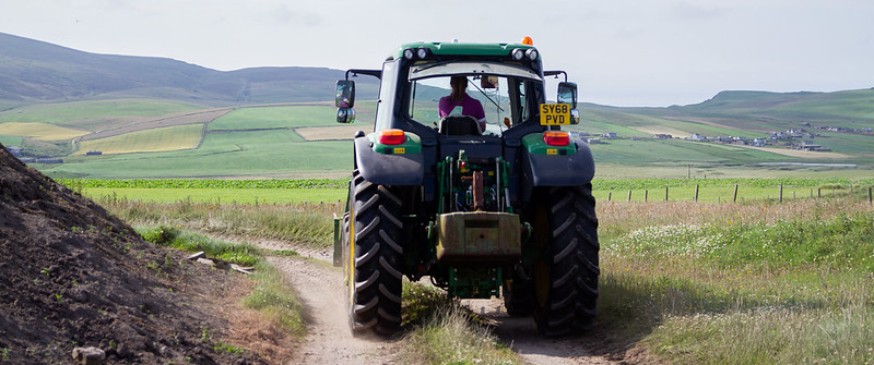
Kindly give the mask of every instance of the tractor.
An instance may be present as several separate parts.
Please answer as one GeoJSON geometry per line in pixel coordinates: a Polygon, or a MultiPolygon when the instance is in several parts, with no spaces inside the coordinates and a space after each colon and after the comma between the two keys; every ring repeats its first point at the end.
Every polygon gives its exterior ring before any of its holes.
{"type": "Polygon", "coordinates": [[[335,219],[334,264],[344,268],[350,326],[353,334],[393,335],[401,329],[403,277],[415,282],[427,276],[435,286],[445,289],[450,298],[502,298],[509,316],[533,316],[539,332],[546,336],[574,335],[590,327],[596,314],[599,268],[597,221],[591,183],[595,168],[589,146],[577,135],[560,128],[579,123],[576,84],[567,81],[567,72],[544,70],[540,53],[527,36],[523,43],[497,43],[421,42],[402,45],[385,60],[381,69],[349,69],[336,86],[337,123],[352,123],[355,119],[355,77],[370,76],[380,79],[373,132],[358,131],[354,137],[354,163],[344,215],[335,219]],[[485,122],[457,107],[449,113],[440,112],[440,100],[459,76],[472,85],[465,92],[482,104],[485,122]],[[548,102],[545,90],[547,78],[557,79],[556,102],[548,102]]]}

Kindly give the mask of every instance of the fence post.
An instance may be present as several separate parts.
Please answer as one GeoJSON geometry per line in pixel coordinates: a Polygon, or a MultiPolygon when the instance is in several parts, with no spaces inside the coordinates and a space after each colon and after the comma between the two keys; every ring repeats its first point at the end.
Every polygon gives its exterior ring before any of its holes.
{"type": "Polygon", "coordinates": [[[609,203],[612,199],[612,192],[608,192],[608,201],[609,203]]]}
{"type": "Polygon", "coordinates": [[[632,190],[629,190],[628,192],[627,201],[630,202],[631,202],[632,194],[632,190]]]}
{"type": "Polygon", "coordinates": [[[696,202],[698,201],[699,193],[699,184],[696,184],[695,189],[694,197],[694,201],[696,202]]]}
{"type": "Polygon", "coordinates": [[[647,202],[648,202],[648,190],[649,189],[645,190],[645,197],[644,201],[647,202]]]}
{"type": "Polygon", "coordinates": [[[665,202],[669,201],[669,190],[668,186],[665,186],[665,202]]]}
{"type": "Polygon", "coordinates": [[[822,194],[821,196],[821,187],[818,187],[817,190],[817,198],[821,198],[822,194]]]}
{"type": "Polygon", "coordinates": [[[872,200],[872,187],[869,187],[868,190],[868,197],[869,205],[870,205],[874,204],[874,200],[872,200]]]}
{"type": "Polygon", "coordinates": [[[736,203],[737,199],[738,191],[738,184],[734,184],[733,199],[733,203],[736,203]]]}
{"type": "Polygon", "coordinates": [[[783,201],[783,183],[779,184],[779,189],[778,202],[782,203],[783,201]]]}

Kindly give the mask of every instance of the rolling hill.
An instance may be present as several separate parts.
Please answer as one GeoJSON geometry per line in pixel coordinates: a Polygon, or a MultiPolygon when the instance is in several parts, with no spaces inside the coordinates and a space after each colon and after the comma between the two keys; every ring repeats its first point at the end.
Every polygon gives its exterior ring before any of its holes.
{"type": "MultiPolygon", "coordinates": [[[[227,72],[218,71],[176,60],[161,58],[94,54],[0,32],[0,101],[0,106],[26,103],[102,98],[148,98],[167,99],[209,105],[231,105],[328,100],[333,98],[332,84],[343,77],[344,72],[325,68],[271,67],[251,68],[227,72]]],[[[375,80],[362,79],[360,83],[363,96],[372,96],[376,89],[375,80]]]]}

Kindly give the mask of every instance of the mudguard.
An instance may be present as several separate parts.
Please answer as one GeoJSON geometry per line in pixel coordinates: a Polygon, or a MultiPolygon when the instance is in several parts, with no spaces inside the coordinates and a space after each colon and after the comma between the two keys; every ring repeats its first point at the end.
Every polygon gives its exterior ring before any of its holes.
{"type": "Polygon", "coordinates": [[[535,187],[554,186],[580,186],[590,183],[594,177],[595,167],[592,154],[588,144],[578,139],[572,140],[576,146],[576,153],[565,155],[552,155],[531,153],[523,148],[522,168],[523,178],[522,201],[530,200],[531,192],[535,187]]]}
{"type": "Polygon", "coordinates": [[[364,179],[373,183],[383,185],[421,185],[423,181],[424,163],[422,153],[400,154],[385,154],[374,151],[371,142],[366,136],[355,138],[355,164],[364,179]]]}

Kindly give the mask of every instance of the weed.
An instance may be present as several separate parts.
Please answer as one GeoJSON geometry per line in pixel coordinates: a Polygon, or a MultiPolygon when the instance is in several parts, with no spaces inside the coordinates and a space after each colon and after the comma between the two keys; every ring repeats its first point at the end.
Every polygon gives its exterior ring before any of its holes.
{"type": "Polygon", "coordinates": [[[200,338],[201,342],[209,342],[211,338],[209,328],[205,326],[201,326],[201,333],[200,338]]]}
{"type": "Polygon", "coordinates": [[[401,357],[409,363],[440,364],[519,364],[523,362],[506,346],[499,345],[494,335],[486,328],[471,322],[471,317],[467,311],[457,306],[447,303],[437,308],[425,324],[411,335],[410,346],[405,346],[401,357]]]}
{"type": "Polygon", "coordinates": [[[63,302],[63,298],[62,294],[58,293],[54,293],[56,294],[53,294],[53,298],[57,301],[55,302],[61,303],[63,302]]]}
{"type": "Polygon", "coordinates": [[[244,305],[264,313],[274,323],[297,335],[302,335],[306,332],[301,312],[302,306],[294,291],[286,282],[279,271],[265,263],[260,262],[256,264],[256,271],[252,277],[256,281],[256,285],[252,292],[244,299],[244,305]]]}
{"type": "Polygon", "coordinates": [[[239,354],[244,352],[244,350],[229,344],[220,341],[213,344],[213,350],[217,352],[223,352],[233,354],[239,354]]]}
{"type": "Polygon", "coordinates": [[[5,361],[3,362],[8,361],[11,353],[11,349],[8,347],[2,347],[4,348],[0,348],[0,360],[5,361]]]}
{"type": "Polygon", "coordinates": [[[296,251],[292,249],[284,249],[280,250],[273,250],[268,253],[273,256],[291,257],[300,256],[300,254],[296,251]]]}

